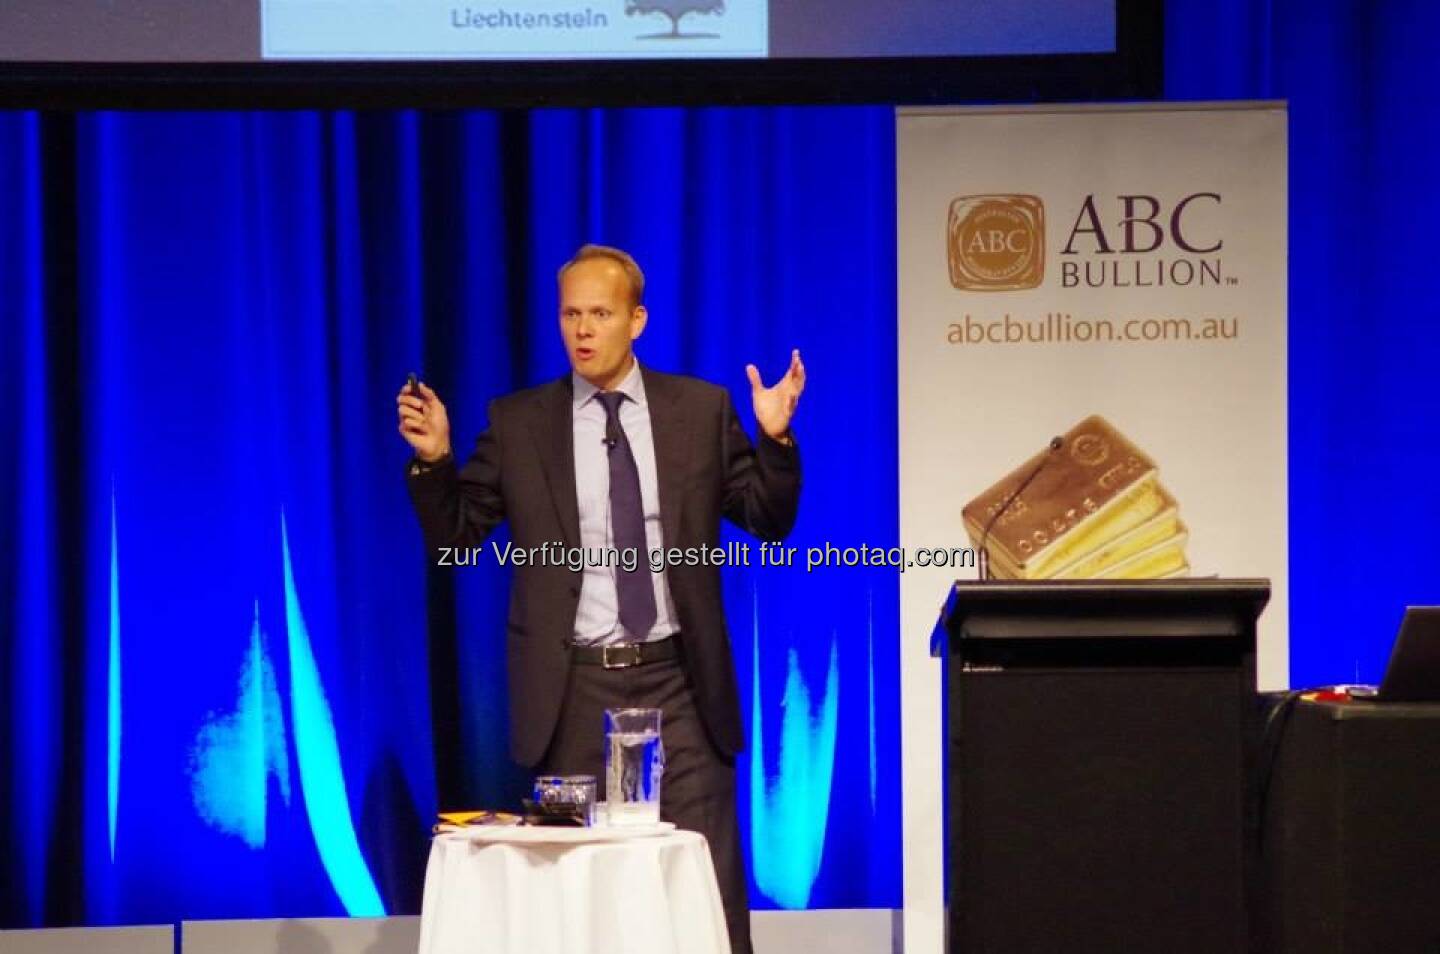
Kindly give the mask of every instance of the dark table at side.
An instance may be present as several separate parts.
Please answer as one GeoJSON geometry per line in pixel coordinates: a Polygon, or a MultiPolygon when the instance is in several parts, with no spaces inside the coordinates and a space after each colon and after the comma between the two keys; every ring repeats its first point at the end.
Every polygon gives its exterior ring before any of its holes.
{"type": "Polygon", "coordinates": [[[1284,722],[1265,805],[1261,850],[1266,891],[1262,914],[1266,951],[1314,954],[1440,954],[1440,703],[1422,704],[1360,702],[1332,703],[1299,701],[1284,722]]]}

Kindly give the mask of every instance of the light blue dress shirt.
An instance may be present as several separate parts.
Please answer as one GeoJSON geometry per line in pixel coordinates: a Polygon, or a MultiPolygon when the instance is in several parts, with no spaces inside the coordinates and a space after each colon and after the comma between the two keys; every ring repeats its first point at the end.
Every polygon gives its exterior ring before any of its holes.
{"type": "MultiPolygon", "coordinates": [[[[574,633],[575,644],[592,646],[664,639],[679,630],[665,572],[653,574],[657,618],[649,634],[629,634],[619,622],[615,566],[597,565],[596,554],[611,552],[614,546],[610,509],[608,448],[604,445],[606,417],[604,408],[595,397],[599,389],[572,371],[573,393],[572,426],[580,537],[586,556],[574,633]]],[[[616,389],[628,396],[620,405],[619,416],[638,468],[647,546],[652,551],[664,547],[655,452],[643,378],[637,361],[616,389]]],[[[648,569],[648,554],[643,554],[640,563],[648,569]]]]}

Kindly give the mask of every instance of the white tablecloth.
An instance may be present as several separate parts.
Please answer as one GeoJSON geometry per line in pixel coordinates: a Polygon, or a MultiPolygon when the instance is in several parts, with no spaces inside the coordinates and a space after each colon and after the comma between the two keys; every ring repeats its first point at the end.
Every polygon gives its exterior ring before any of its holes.
{"type": "Polygon", "coordinates": [[[425,880],[419,954],[730,954],[724,915],[709,849],[703,836],[686,830],[668,834],[588,844],[519,844],[476,841],[470,833],[440,834],[433,839],[425,880]]]}

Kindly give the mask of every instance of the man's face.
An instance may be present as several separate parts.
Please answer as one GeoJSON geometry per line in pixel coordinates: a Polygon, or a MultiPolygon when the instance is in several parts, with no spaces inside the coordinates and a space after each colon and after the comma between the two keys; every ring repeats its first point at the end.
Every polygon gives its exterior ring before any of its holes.
{"type": "Polygon", "coordinates": [[[573,370],[600,389],[611,389],[620,383],[630,368],[633,340],[639,337],[646,323],[646,312],[643,306],[632,306],[629,282],[619,263],[606,259],[585,259],[566,270],[559,284],[561,332],[573,370]]]}

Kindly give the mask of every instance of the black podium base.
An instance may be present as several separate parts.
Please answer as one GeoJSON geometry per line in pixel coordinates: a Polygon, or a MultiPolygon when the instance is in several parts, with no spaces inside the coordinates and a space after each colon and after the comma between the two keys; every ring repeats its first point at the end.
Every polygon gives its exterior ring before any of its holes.
{"type": "Polygon", "coordinates": [[[1247,895],[1255,886],[1254,855],[1248,851],[1246,778],[1257,711],[1254,669],[1255,621],[1270,592],[1265,580],[1203,580],[1169,581],[956,582],[933,649],[946,660],[949,951],[967,954],[1149,954],[1236,954],[1247,950],[1252,935],[1247,895]]]}
{"type": "Polygon", "coordinates": [[[1246,950],[1243,844],[1242,674],[1233,670],[1085,670],[960,673],[958,733],[952,738],[952,836],[956,847],[950,950],[967,954],[986,952],[1213,954],[1246,950]]]}

